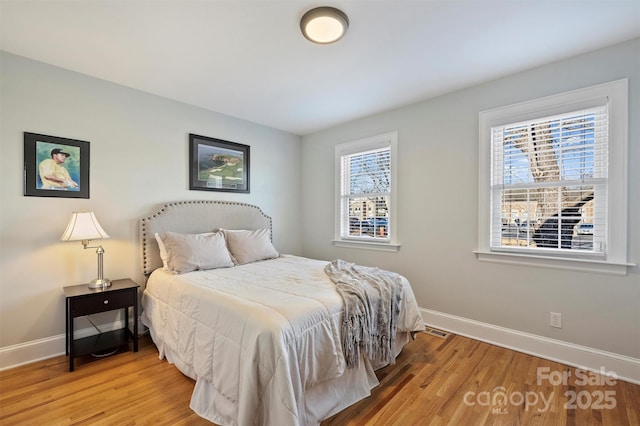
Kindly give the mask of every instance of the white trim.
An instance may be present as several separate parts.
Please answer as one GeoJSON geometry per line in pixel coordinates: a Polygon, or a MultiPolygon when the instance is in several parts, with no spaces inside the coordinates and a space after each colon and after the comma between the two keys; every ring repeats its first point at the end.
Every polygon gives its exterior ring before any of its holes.
{"type": "MultiPolygon", "coordinates": [[[[602,366],[607,371],[615,372],[619,379],[640,385],[640,359],[626,356],[506,328],[428,309],[420,308],[425,325],[509,349],[599,373],[602,366]]],[[[0,348],[0,371],[65,354],[65,335],[62,334],[17,345],[0,348]]],[[[93,334],[94,328],[87,328],[79,331],[76,337],[85,337],[93,334]]],[[[122,327],[122,321],[112,323],[109,328],[114,330],[122,327]]]]}
{"type": "Polygon", "coordinates": [[[373,242],[362,241],[348,240],[333,240],[332,244],[337,247],[354,248],[366,249],[379,251],[396,252],[400,251],[400,244],[381,243],[373,242]]]}
{"type": "Polygon", "coordinates": [[[432,327],[509,349],[598,373],[603,369],[609,372],[614,372],[619,379],[640,385],[640,359],[601,350],[498,326],[432,310],[421,308],[422,317],[425,323],[432,327]]]}
{"type": "Polygon", "coordinates": [[[398,131],[390,132],[357,140],[350,142],[341,143],[335,146],[335,165],[334,176],[335,181],[334,236],[333,244],[341,247],[370,249],[388,251],[398,251],[400,246],[398,239],[397,204],[397,193],[398,189],[397,180],[398,145],[398,131]],[[341,233],[341,223],[342,219],[341,208],[341,157],[347,155],[370,149],[382,148],[383,147],[390,147],[390,174],[391,184],[389,218],[389,223],[391,231],[390,236],[390,241],[386,243],[377,242],[373,243],[365,241],[347,240],[342,238],[341,233]],[[388,248],[381,248],[385,246],[388,248]]]}
{"type": "Polygon", "coordinates": [[[0,348],[0,371],[46,359],[65,354],[65,334],[49,337],[11,346],[0,348]]]}
{"type": "Polygon", "coordinates": [[[629,263],[618,263],[592,259],[577,259],[529,255],[494,251],[490,252],[480,251],[473,251],[477,259],[481,261],[497,263],[510,264],[568,270],[623,276],[627,275],[627,268],[636,266],[635,264],[629,263]]]}
{"type": "MultiPolygon", "coordinates": [[[[0,348],[0,371],[20,366],[62,355],[66,352],[66,334],[60,334],[54,336],[0,348]]],[[[102,332],[106,332],[120,329],[124,327],[124,320],[118,320],[109,324],[101,324],[102,332]]],[[[92,326],[78,330],[74,333],[76,339],[98,334],[92,326]]],[[[139,317],[138,324],[142,324],[139,317]]],[[[139,327],[139,333],[142,332],[139,327]]]]}
{"type": "Polygon", "coordinates": [[[479,117],[479,205],[478,247],[475,251],[479,260],[499,261],[573,270],[613,273],[617,275],[625,275],[628,267],[635,265],[627,260],[627,212],[628,182],[627,161],[628,139],[628,78],[614,81],[542,98],[480,112],[479,117]],[[498,254],[489,248],[491,183],[491,136],[489,131],[492,127],[502,124],[592,107],[608,101],[609,113],[609,171],[607,227],[608,231],[607,252],[606,259],[602,261],[592,261],[588,259],[581,263],[560,257],[548,256],[550,265],[543,265],[545,258],[537,253],[525,254],[508,258],[502,253],[498,254]],[[608,269],[614,272],[603,272],[608,269]]]}

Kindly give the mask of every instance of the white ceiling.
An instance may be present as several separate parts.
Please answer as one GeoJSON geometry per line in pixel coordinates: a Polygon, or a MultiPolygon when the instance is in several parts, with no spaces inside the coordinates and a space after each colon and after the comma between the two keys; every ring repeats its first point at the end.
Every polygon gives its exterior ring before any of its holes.
{"type": "Polygon", "coordinates": [[[357,118],[418,101],[509,74],[640,36],[640,0],[448,0],[306,1],[280,1],[146,0],[24,1],[0,0],[0,46],[2,50],[225,114],[302,135],[357,118]],[[300,34],[299,19],[310,8],[323,5],[338,7],[350,17],[350,27],[344,39],[333,45],[313,45],[300,34]]]}

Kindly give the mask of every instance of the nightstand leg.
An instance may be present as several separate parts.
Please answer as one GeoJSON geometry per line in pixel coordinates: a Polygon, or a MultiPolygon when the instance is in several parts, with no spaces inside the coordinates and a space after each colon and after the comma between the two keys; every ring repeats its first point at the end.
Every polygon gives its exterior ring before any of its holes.
{"type": "Polygon", "coordinates": [[[69,302],[70,304],[69,298],[66,298],[66,302],[65,309],[66,307],[65,314],[66,321],[65,323],[66,329],[65,338],[66,336],[65,345],[65,354],[69,356],[69,302]]]}
{"type": "Polygon", "coordinates": [[[136,295],[133,307],[134,321],[133,341],[134,347],[134,352],[138,352],[138,304],[137,289],[136,291],[136,295]]]}
{"type": "Polygon", "coordinates": [[[68,346],[69,358],[69,371],[72,372],[74,371],[74,320],[73,315],[69,314],[68,317],[68,333],[67,338],[69,342],[68,346]]]}

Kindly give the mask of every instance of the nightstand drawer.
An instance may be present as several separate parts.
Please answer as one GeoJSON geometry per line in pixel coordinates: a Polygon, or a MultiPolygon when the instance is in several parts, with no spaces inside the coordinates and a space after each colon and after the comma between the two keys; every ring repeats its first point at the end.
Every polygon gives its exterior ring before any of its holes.
{"type": "Polygon", "coordinates": [[[132,306],[136,303],[136,289],[117,292],[106,292],[103,294],[100,293],[83,297],[72,299],[71,306],[71,314],[74,317],[119,309],[132,306]]]}

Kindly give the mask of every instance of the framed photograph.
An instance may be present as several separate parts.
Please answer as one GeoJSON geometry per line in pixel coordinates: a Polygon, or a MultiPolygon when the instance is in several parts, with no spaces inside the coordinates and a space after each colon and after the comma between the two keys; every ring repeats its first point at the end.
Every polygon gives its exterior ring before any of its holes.
{"type": "Polygon", "coordinates": [[[199,190],[249,193],[250,146],[227,141],[193,134],[189,134],[189,153],[190,183],[189,190],[199,190]]]}
{"type": "Polygon", "coordinates": [[[24,137],[24,196],[62,197],[67,198],[89,198],[89,163],[90,153],[89,142],[78,140],[25,132],[24,137]]]}

